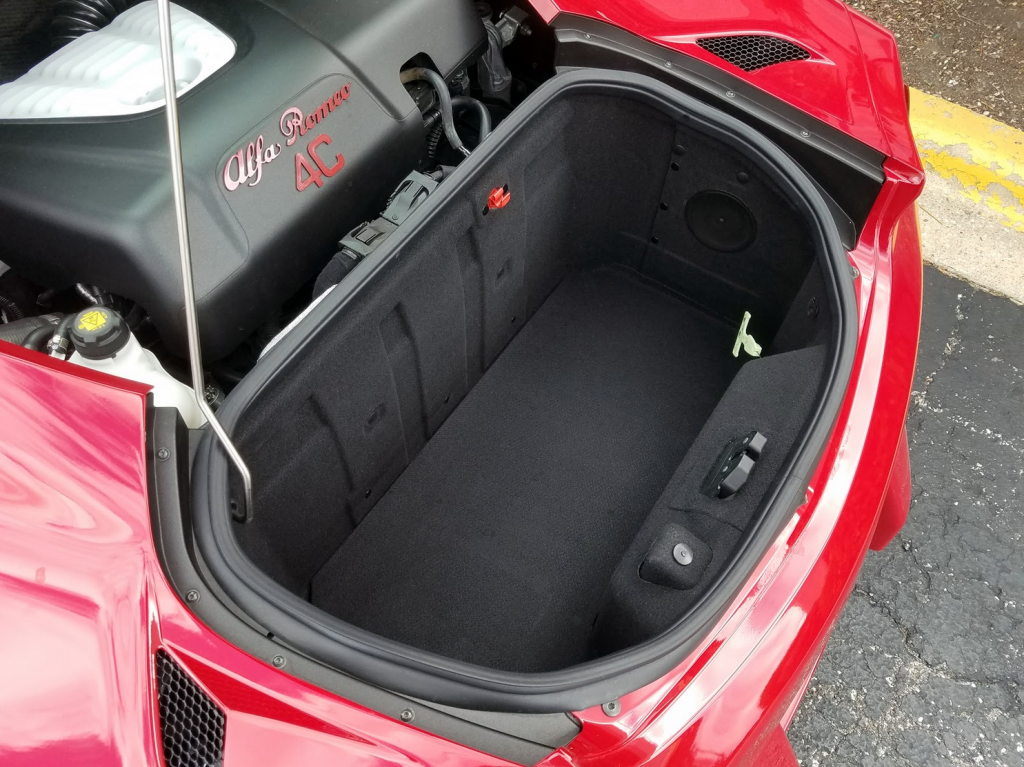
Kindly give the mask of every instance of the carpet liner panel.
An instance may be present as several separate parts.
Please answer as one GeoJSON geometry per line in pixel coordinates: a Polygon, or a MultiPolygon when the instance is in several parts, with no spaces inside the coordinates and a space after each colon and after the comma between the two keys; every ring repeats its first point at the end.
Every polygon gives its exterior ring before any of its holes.
{"type": "Polygon", "coordinates": [[[590,634],[612,572],[741,364],[730,354],[735,330],[625,267],[607,266],[566,276],[399,477],[312,580],[312,601],[318,607],[361,628],[438,654],[494,668],[526,673],[561,669],[588,659],[590,634]]]}

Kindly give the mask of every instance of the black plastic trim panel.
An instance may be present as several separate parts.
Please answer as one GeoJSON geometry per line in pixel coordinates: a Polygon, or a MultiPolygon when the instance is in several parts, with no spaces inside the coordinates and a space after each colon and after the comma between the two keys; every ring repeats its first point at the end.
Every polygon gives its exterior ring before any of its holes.
{"type": "Polygon", "coordinates": [[[821,398],[794,450],[766,498],[750,534],[704,597],[666,633],[632,648],[560,671],[530,674],[499,671],[456,661],[385,639],[334,618],[287,591],[259,570],[240,550],[231,530],[229,462],[211,434],[204,435],[194,464],[192,497],[196,539],[207,567],[234,604],[276,637],[286,637],[293,650],[385,689],[455,707],[510,712],[562,712],[580,710],[615,699],[667,674],[688,656],[720,618],[770,544],[803,502],[808,479],[819,461],[843,400],[856,348],[856,308],[850,265],[828,206],[805,172],[782,150],[750,126],[649,77],[633,73],[589,70],[564,73],[544,84],[497,128],[485,144],[468,158],[379,250],[358,265],[329,299],[318,304],[242,381],[219,412],[223,425],[231,434],[248,404],[274,376],[285,376],[309,352],[310,341],[344,311],[348,302],[374,281],[376,275],[428,226],[437,208],[453,203],[487,169],[493,152],[521,132],[536,112],[567,94],[612,94],[643,101],[745,153],[768,173],[808,220],[833,308],[832,356],[824,372],[821,398]]]}

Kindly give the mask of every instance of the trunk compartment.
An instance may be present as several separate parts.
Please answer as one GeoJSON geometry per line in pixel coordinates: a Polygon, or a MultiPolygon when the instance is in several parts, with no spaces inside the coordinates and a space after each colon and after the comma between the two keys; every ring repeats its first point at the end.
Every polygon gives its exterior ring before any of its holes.
{"type": "Polygon", "coordinates": [[[337,669],[399,691],[457,705],[541,711],[606,701],[653,679],[679,661],[724,607],[801,498],[846,384],[852,296],[834,223],[809,178],[774,146],[745,126],[644,77],[591,71],[560,75],[527,101],[379,248],[282,340],[230,396],[220,415],[253,472],[255,497],[251,522],[233,522],[228,505],[241,498],[221,451],[207,434],[193,469],[195,535],[210,573],[237,608],[278,640],[337,669]],[[756,430],[768,439],[746,484],[730,499],[711,498],[707,484],[727,445],[756,430]],[[760,359],[732,353],[741,317],[750,311],[749,332],[764,346],[760,359]],[[506,207],[488,210],[487,199],[499,187],[511,194],[506,207]],[[693,560],[681,566],[673,553],[682,542],[693,560]]]}
{"type": "Polygon", "coordinates": [[[357,626],[432,652],[490,667],[519,671],[551,671],[587,660],[590,634],[611,574],[739,365],[730,352],[735,329],[698,311],[624,268],[607,267],[567,275],[403,472],[312,578],[312,604],[357,626]]]}

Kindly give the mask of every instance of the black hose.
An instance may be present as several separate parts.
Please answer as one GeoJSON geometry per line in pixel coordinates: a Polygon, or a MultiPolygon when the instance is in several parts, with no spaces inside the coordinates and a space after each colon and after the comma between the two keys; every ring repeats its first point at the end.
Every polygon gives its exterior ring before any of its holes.
{"type": "Polygon", "coordinates": [[[109,293],[95,286],[89,285],[82,283],[77,283],[75,287],[79,295],[91,304],[95,306],[105,306],[109,307],[113,305],[113,296],[109,293]]]}
{"type": "Polygon", "coordinates": [[[436,126],[440,124],[441,117],[439,109],[431,109],[431,110],[424,115],[424,129],[429,134],[434,128],[436,126]]]}
{"type": "Polygon", "coordinates": [[[470,152],[464,145],[457,133],[454,123],[453,111],[451,97],[447,85],[442,77],[437,72],[421,67],[404,70],[401,74],[401,83],[406,83],[418,80],[425,80],[431,84],[437,93],[440,103],[442,122],[445,134],[451,146],[465,156],[469,156],[470,152]]]}
{"type": "Polygon", "coordinates": [[[21,341],[21,345],[26,348],[36,351],[44,351],[46,343],[52,336],[53,332],[53,327],[48,325],[38,327],[33,330],[21,341]]]}
{"type": "Polygon", "coordinates": [[[61,358],[66,359],[71,347],[70,334],[70,328],[75,319],[78,314],[67,314],[53,330],[50,341],[46,345],[45,349],[47,353],[51,353],[55,350],[61,352],[61,358]],[[57,341],[52,340],[60,338],[57,341]]]}
{"type": "Polygon", "coordinates": [[[60,320],[63,315],[57,314],[48,314],[19,319],[5,324],[0,324],[0,340],[15,344],[22,344],[27,337],[35,330],[42,327],[51,333],[53,328],[60,320]]]}
{"type": "Polygon", "coordinates": [[[3,309],[8,318],[7,322],[23,319],[24,315],[16,303],[5,297],[0,296],[0,309],[3,309]]]}
{"type": "Polygon", "coordinates": [[[427,142],[427,156],[432,163],[436,158],[441,138],[444,132],[442,124],[438,123],[432,129],[428,135],[427,142]]]}
{"type": "Polygon", "coordinates": [[[56,50],[85,34],[105,27],[132,4],[132,0],[57,0],[50,28],[51,47],[56,50]]]}
{"type": "Polygon", "coordinates": [[[479,136],[478,143],[483,141],[489,134],[491,130],[491,121],[490,114],[487,108],[480,100],[467,96],[458,96],[451,98],[453,110],[465,107],[471,108],[476,110],[479,122],[478,131],[479,136]]]}

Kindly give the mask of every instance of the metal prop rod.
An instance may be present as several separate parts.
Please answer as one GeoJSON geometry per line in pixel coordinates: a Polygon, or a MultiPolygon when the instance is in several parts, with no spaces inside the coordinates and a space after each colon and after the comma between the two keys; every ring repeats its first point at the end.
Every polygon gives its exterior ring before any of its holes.
{"type": "Polygon", "coordinates": [[[242,477],[244,487],[246,519],[251,519],[253,511],[251,474],[244,461],[206,401],[203,368],[191,261],[178,111],[176,80],[174,69],[170,0],[157,0],[164,91],[166,104],[166,118],[182,278],[190,362],[194,393],[199,407],[242,477]]]}

